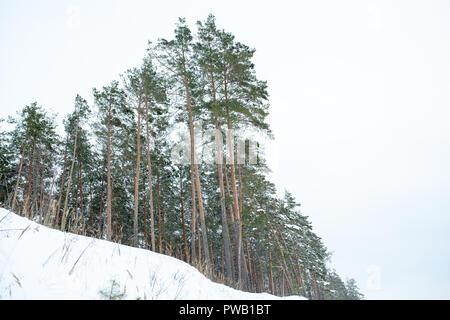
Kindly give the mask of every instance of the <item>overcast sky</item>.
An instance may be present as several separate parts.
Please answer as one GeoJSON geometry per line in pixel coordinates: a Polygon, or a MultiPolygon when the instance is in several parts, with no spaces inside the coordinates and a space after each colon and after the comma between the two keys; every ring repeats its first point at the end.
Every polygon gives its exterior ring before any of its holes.
{"type": "Polygon", "coordinates": [[[210,1],[91,1],[44,1],[0,0],[0,118],[4,118],[34,101],[63,116],[72,110],[74,97],[78,93],[92,102],[92,88],[105,85],[129,68],[140,65],[148,40],[171,36],[178,17],[186,17],[190,26],[213,12],[219,26],[235,34],[238,40],[256,49],[255,63],[258,77],[268,81],[271,107],[270,121],[275,137],[268,156],[273,171],[271,175],[281,194],[285,188],[294,194],[304,214],[310,217],[315,230],[333,254],[332,264],[343,278],[353,277],[368,299],[450,299],[450,147],[450,2],[445,0],[409,1],[210,1]]]}

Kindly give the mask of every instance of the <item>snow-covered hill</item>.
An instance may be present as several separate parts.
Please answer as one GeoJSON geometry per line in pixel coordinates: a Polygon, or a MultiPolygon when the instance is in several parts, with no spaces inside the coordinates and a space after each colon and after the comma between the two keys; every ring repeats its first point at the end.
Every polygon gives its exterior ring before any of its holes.
{"type": "MultiPolygon", "coordinates": [[[[279,298],[266,293],[259,294],[243,292],[211,281],[205,277],[195,268],[177,259],[143,249],[139,249],[106,241],[58,231],[33,222],[4,209],[0,208],[0,299],[107,299],[113,297],[127,299],[275,299],[279,298]]],[[[287,299],[304,299],[297,296],[292,296],[287,299]]]]}

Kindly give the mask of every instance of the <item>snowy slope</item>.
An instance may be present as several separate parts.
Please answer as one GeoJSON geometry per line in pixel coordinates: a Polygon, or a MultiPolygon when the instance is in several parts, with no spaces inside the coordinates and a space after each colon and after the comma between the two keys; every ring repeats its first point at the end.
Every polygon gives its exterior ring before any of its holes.
{"type": "MultiPolygon", "coordinates": [[[[177,259],[165,255],[97,239],[66,233],[43,226],[0,208],[0,299],[106,299],[111,293],[121,295],[126,299],[277,299],[278,297],[264,293],[259,294],[242,292],[211,281],[205,277],[195,268],[177,259]]],[[[292,296],[287,299],[304,299],[297,296],[292,296]]]]}

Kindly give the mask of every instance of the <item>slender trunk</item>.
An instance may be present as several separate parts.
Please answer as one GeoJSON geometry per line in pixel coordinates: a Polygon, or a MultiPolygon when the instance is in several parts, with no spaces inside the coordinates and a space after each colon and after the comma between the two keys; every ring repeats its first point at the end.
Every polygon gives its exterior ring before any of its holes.
{"type": "Polygon", "coordinates": [[[239,186],[239,210],[242,215],[243,207],[243,186],[241,170],[241,166],[242,165],[238,164],[238,168],[239,186]]]}
{"type": "MultiPolygon", "coordinates": [[[[194,132],[192,111],[191,104],[191,94],[189,89],[189,85],[187,76],[185,74],[184,79],[184,83],[186,94],[186,98],[188,111],[189,123],[191,151],[191,161],[194,167],[196,191],[197,195],[199,210],[200,217],[200,221],[202,228],[202,235],[203,245],[205,249],[204,251],[205,259],[208,266],[210,261],[208,246],[207,234],[203,204],[200,179],[197,161],[195,147],[195,136],[194,132]]],[[[184,62],[183,65],[184,72],[186,72],[186,66],[184,62]]],[[[183,52],[183,61],[184,59],[184,50],[183,52]]]]}
{"type": "Polygon", "coordinates": [[[102,181],[102,186],[100,192],[100,199],[99,216],[99,223],[98,238],[101,239],[102,239],[103,231],[103,183],[102,181]]]}
{"type": "Polygon", "coordinates": [[[61,174],[61,178],[60,189],[57,203],[56,208],[56,215],[54,223],[54,227],[56,227],[59,223],[60,208],[63,192],[65,180],[66,166],[67,151],[67,147],[69,139],[69,135],[67,134],[66,146],[65,146],[63,162],[63,170],[61,174]]]}
{"type": "Polygon", "coordinates": [[[233,279],[232,264],[231,259],[230,238],[228,224],[225,202],[225,196],[223,176],[223,168],[222,161],[223,157],[222,150],[222,140],[220,132],[220,125],[216,114],[215,124],[216,128],[216,144],[217,156],[218,176],[219,180],[220,200],[221,211],[222,225],[222,231],[224,254],[224,261],[227,279],[227,281],[231,281],[233,279]]]}
{"type": "Polygon", "coordinates": [[[114,215],[114,226],[115,232],[114,236],[115,238],[115,242],[118,243],[118,215],[117,210],[114,215]]]}
{"type": "Polygon", "coordinates": [[[191,164],[190,172],[191,178],[191,188],[192,202],[191,200],[192,206],[192,214],[191,221],[192,225],[191,252],[191,260],[193,264],[196,264],[197,260],[196,255],[196,242],[195,244],[196,238],[196,218],[197,214],[196,209],[196,201],[194,175],[193,164],[191,164]]]}
{"type": "Polygon", "coordinates": [[[149,247],[148,237],[147,222],[147,215],[146,196],[146,184],[145,175],[143,175],[143,179],[144,195],[143,202],[144,220],[144,228],[145,244],[145,248],[148,249],[149,247]]]}
{"type": "MultiPolygon", "coordinates": [[[[41,163],[40,168],[40,173],[39,192],[39,223],[42,224],[43,222],[43,218],[44,206],[43,201],[44,203],[44,182],[45,170],[43,165],[41,163]]],[[[46,157],[44,153],[43,158],[43,163],[47,162],[46,161],[46,157]]]]}
{"type": "Polygon", "coordinates": [[[137,150],[136,171],[134,187],[134,213],[133,236],[133,244],[136,248],[138,245],[138,211],[139,191],[139,187],[140,165],[140,115],[141,113],[140,109],[141,105],[141,101],[139,97],[138,107],[137,114],[138,112],[137,125],[137,150]]]}
{"type": "MultiPolygon", "coordinates": [[[[216,111],[215,118],[215,133],[216,147],[217,159],[218,173],[220,196],[220,201],[222,221],[222,232],[224,253],[224,257],[225,261],[223,261],[226,267],[226,277],[228,282],[232,281],[233,277],[231,257],[230,238],[227,217],[225,203],[225,195],[223,177],[223,153],[222,138],[218,116],[216,111]]],[[[211,84],[213,95],[213,102],[214,108],[217,104],[216,89],[215,83],[215,79],[213,73],[210,73],[211,84]]]]}
{"type": "Polygon", "coordinates": [[[297,255],[295,249],[294,250],[294,254],[296,262],[297,271],[299,282],[299,284],[301,291],[302,294],[305,295],[304,288],[303,280],[301,272],[301,269],[299,264],[297,255]]]}
{"type": "Polygon", "coordinates": [[[92,238],[94,235],[94,220],[93,207],[92,194],[92,190],[93,189],[89,188],[89,225],[89,234],[92,238]]]}
{"type": "MultiPolygon", "coordinates": [[[[292,255],[287,254],[287,255],[289,259],[290,265],[292,272],[293,276],[296,278],[298,283],[301,281],[298,279],[298,275],[294,270],[295,267],[292,259],[292,255]]],[[[279,229],[275,226],[276,231],[279,236],[280,240],[280,241],[285,251],[288,252],[288,248],[281,233],[279,229]]],[[[291,282],[292,284],[292,281],[291,282]]]]}
{"type": "MultiPolygon", "coordinates": [[[[235,220],[233,211],[233,207],[231,201],[230,202],[228,208],[232,226],[233,230],[233,242],[230,246],[230,251],[232,248],[235,254],[231,256],[233,272],[233,278],[239,280],[239,267],[237,251],[237,246],[238,238],[236,232],[234,232],[236,229],[235,220]]],[[[232,199],[230,188],[230,186],[228,176],[227,168],[225,165],[225,178],[227,194],[228,195],[228,199],[232,199]]]]}
{"type": "MultiPolygon", "coordinates": [[[[225,171],[225,179],[227,191],[228,198],[231,199],[231,193],[230,189],[228,176],[227,171],[226,169],[225,171]]],[[[231,222],[234,226],[234,217],[232,205],[230,202],[229,208],[229,212],[231,220],[231,222]]]]}
{"type": "Polygon", "coordinates": [[[254,256],[256,260],[254,265],[256,270],[255,271],[255,276],[254,276],[256,288],[256,292],[263,292],[264,289],[262,277],[261,264],[260,258],[258,252],[258,251],[255,247],[253,250],[253,256],[254,256]]]}
{"type": "MultiPolygon", "coordinates": [[[[244,287],[244,289],[248,289],[249,283],[249,275],[247,265],[246,258],[244,254],[244,247],[242,239],[242,233],[240,233],[240,247],[240,253],[241,260],[240,258],[241,268],[241,272],[242,284],[244,287]]],[[[242,229],[242,223],[240,220],[240,225],[239,227],[241,231],[242,229]]]]}
{"type": "Polygon", "coordinates": [[[79,122],[79,118],[77,118],[75,135],[74,140],[74,144],[72,160],[71,167],[69,175],[68,183],[66,191],[65,200],[63,210],[63,220],[66,215],[68,213],[66,213],[68,202],[69,193],[71,185],[72,180],[72,176],[75,162],[77,143],[78,137],[79,122]]]}
{"type": "MultiPolygon", "coordinates": [[[[235,171],[234,158],[234,152],[231,121],[229,109],[228,105],[226,105],[227,127],[227,134],[229,157],[229,162],[231,174],[231,185],[235,218],[235,226],[234,230],[235,234],[237,254],[238,268],[238,273],[239,281],[242,282],[243,280],[243,272],[244,274],[242,263],[242,249],[241,251],[242,243],[242,237],[239,207],[238,200],[237,192],[235,171]]],[[[225,101],[228,102],[228,98],[227,87],[228,86],[226,76],[224,82],[225,97],[225,101]]]]}
{"type": "Polygon", "coordinates": [[[221,259],[222,263],[221,268],[221,273],[222,275],[226,274],[224,273],[225,271],[224,267],[225,265],[224,258],[225,260],[224,255],[224,249],[222,246],[221,255],[221,259]]]}
{"type": "MultiPolygon", "coordinates": [[[[164,207],[162,204],[162,200],[161,202],[161,233],[163,248],[167,248],[167,240],[165,234],[165,214],[164,207]]],[[[163,193],[161,187],[161,194],[163,193]]]]}
{"type": "MultiPolygon", "coordinates": [[[[196,183],[196,193],[198,201],[198,205],[199,213],[201,228],[201,236],[203,244],[203,248],[208,248],[207,232],[203,204],[201,189],[201,184],[200,182],[198,166],[195,152],[195,148],[194,150],[194,168],[196,183]]],[[[209,257],[209,252],[208,249],[204,250],[205,260],[207,264],[209,264],[210,256],[209,257]]],[[[194,134],[193,131],[193,126],[192,128],[192,139],[194,134]]]]}
{"type": "MultiPolygon", "coordinates": [[[[73,226],[74,233],[78,234],[78,192],[79,192],[77,187],[75,184],[75,208],[74,213],[75,211],[75,215],[74,228],[73,226]]],[[[69,230],[70,232],[70,229],[69,230]]]]}
{"type": "Polygon", "coordinates": [[[146,127],[147,149],[147,164],[148,174],[149,196],[150,216],[150,220],[151,218],[150,225],[151,239],[152,251],[156,250],[155,242],[154,225],[154,211],[153,204],[152,181],[152,170],[151,165],[150,142],[150,135],[149,124],[148,111],[149,113],[148,104],[148,97],[146,94],[145,106],[146,110],[145,114],[146,118],[146,127]]]}
{"type": "Polygon", "coordinates": [[[161,218],[161,214],[160,195],[160,188],[159,173],[157,173],[157,201],[158,219],[158,228],[159,246],[159,253],[162,253],[162,235],[161,218]]]}
{"type": "Polygon", "coordinates": [[[186,234],[185,223],[184,212],[184,208],[183,195],[182,190],[183,192],[183,186],[181,172],[181,168],[180,171],[180,194],[181,208],[182,226],[184,245],[184,251],[185,259],[186,263],[189,263],[189,259],[187,243],[186,234]]]}
{"type": "MultiPolygon", "coordinates": [[[[198,240],[197,249],[198,249],[197,258],[198,265],[201,265],[201,237],[199,225],[199,219],[196,219],[196,228],[198,231],[198,235],[197,242],[198,240]]],[[[205,248],[202,249],[205,250],[205,248]]],[[[207,248],[206,249],[207,251],[207,248]]]]}
{"type": "Polygon", "coordinates": [[[245,243],[246,243],[247,261],[248,265],[249,283],[249,289],[251,289],[253,284],[252,277],[252,270],[251,259],[249,249],[248,240],[246,237],[245,243]]]}
{"type": "Polygon", "coordinates": [[[35,148],[35,140],[33,143],[32,151],[29,160],[28,175],[27,180],[28,178],[28,187],[27,191],[25,204],[24,207],[24,211],[25,217],[28,217],[28,208],[31,194],[32,178],[33,161],[35,148]]]}
{"type": "Polygon", "coordinates": [[[53,221],[49,220],[52,218],[51,211],[54,210],[54,206],[55,204],[54,200],[52,200],[55,185],[56,181],[56,175],[53,175],[53,177],[49,194],[47,196],[47,204],[45,208],[44,224],[44,225],[49,226],[53,225],[53,221]]]}
{"type": "Polygon", "coordinates": [[[210,244],[210,258],[211,256],[210,263],[211,273],[214,274],[215,267],[214,262],[214,255],[212,245],[210,242],[209,246],[210,244]]]}
{"type": "Polygon", "coordinates": [[[80,161],[79,166],[79,183],[80,201],[80,216],[82,228],[82,233],[84,233],[84,221],[83,202],[83,194],[82,171],[82,165],[80,161]]]}
{"type": "Polygon", "coordinates": [[[268,249],[269,263],[269,286],[271,294],[273,295],[275,294],[273,277],[272,266],[271,255],[270,248],[268,249]]]}
{"type": "Polygon", "coordinates": [[[278,248],[280,252],[280,254],[282,258],[282,268],[285,273],[287,282],[288,287],[289,285],[289,290],[293,289],[292,288],[292,283],[289,276],[288,275],[288,270],[284,253],[281,247],[278,237],[273,228],[271,223],[269,221],[269,226],[271,230],[278,248]]]}
{"type": "Polygon", "coordinates": [[[107,217],[106,221],[107,225],[106,236],[108,241],[112,241],[112,207],[111,209],[112,203],[112,199],[111,176],[111,106],[108,110],[107,129],[107,217]]]}
{"type": "MultiPolygon", "coordinates": [[[[44,184],[45,170],[44,165],[46,162],[46,157],[45,152],[42,156],[42,161],[40,161],[38,165],[39,183],[39,202],[38,206],[39,214],[39,223],[43,224],[42,223],[43,213],[44,209],[43,205],[44,197],[44,184]]],[[[37,158],[40,159],[41,157],[37,158]]]]}
{"type": "Polygon", "coordinates": [[[289,295],[290,291],[291,291],[288,285],[287,276],[285,271],[283,268],[282,275],[282,296],[284,296],[289,295]]]}
{"type": "Polygon", "coordinates": [[[27,131],[23,145],[22,150],[21,156],[16,183],[15,189],[11,206],[11,211],[14,212],[16,201],[17,194],[20,182],[21,173],[24,160],[24,157],[27,143],[28,139],[28,131],[27,131]]]}
{"type": "Polygon", "coordinates": [[[313,282],[315,294],[316,299],[319,300],[319,294],[317,285],[316,276],[314,271],[312,271],[313,282]]]}

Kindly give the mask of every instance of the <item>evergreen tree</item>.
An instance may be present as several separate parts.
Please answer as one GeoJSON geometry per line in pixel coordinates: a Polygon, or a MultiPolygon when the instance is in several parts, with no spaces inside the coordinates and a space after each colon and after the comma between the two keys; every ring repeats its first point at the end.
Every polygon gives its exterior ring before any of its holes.
{"type": "Polygon", "coordinates": [[[354,279],[348,279],[345,285],[347,293],[347,299],[352,300],[359,300],[363,299],[364,295],[359,292],[359,289],[354,279]]]}
{"type": "Polygon", "coordinates": [[[10,119],[10,123],[15,124],[15,128],[9,134],[9,149],[19,155],[18,171],[16,177],[16,183],[11,206],[11,210],[15,210],[17,204],[21,205],[21,213],[27,217],[33,217],[35,213],[39,213],[41,218],[44,216],[49,208],[44,206],[43,199],[49,197],[50,185],[54,176],[54,156],[59,141],[55,131],[56,125],[54,121],[54,116],[49,116],[42,107],[39,107],[35,101],[23,109],[19,115],[19,119],[10,119]],[[21,197],[18,193],[21,184],[26,184],[21,197]]]}
{"type": "MultiPolygon", "coordinates": [[[[123,89],[119,88],[119,83],[115,80],[108,86],[103,87],[101,91],[94,88],[93,92],[95,103],[98,109],[98,121],[96,134],[101,142],[102,140],[106,147],[105,154],[107,170],[106,197],[106,236],[107,240],[112,240],[113,232],[112,219],[113,193],[111,165],[112,161],[111,155],[114,148],[119,152],[113,152],[116,156],[114,160],[120,159],[120,154],[129,153],[128,136],[131,132],[129,124],[130,118],[134,115],[131,109],[127,106],[126,99],[126,95],[123,89]]],[[[119,197],[115,199],[115,203],[122,205],[126,205],[126,193],[118,192],[119,197]]],[[[120,165],[119,161],[113,164],[122,169],[115,172],[118,175],[126,172],[125,167],[120,165]]],[[[124,182],[129,181],[129,177],[123,181],[116,176],[114,181],[119,182],[124,182]]],[[[123,185],[117,184],[116,188],[117,192],[123,185]]],[[[127,189],[126,185],[123,189],[127,189]]]]}
{"type": "MultiPolygon", "coordinates": [[[[8,207],[11,200],[10,197],[14,189],[14,177],[16,173],[16,169],[14,167],[14,153],[8,150],[8,137],[4,131],[0,131],[0,202],[3,206],[8,207]]],[[[0,127],[4,121],[3,119],[0,119],[0,127]]]]}
{"type": "MultiPolygon", "coordinates": [[[[186,25],[185,20],[180,18],[175,31],[175,38],[169,41],[164,39],[160,39],[156,48],[156,53],[154,56],[158,61],[171,75],[176,81],[173,83],[178,86],[178,90],[184,93],[188,117],[188,123],[190,139],[191,167],[191,185],[196,187],[192,189],[193,218],[196,214],[194,206],[196,197],[197,197],[199,210],[202,236],[204,257],[208,266],[210,261],[208,247],[209,249],[203,204],[200,178],[197,159],[194,129],[192,90],[195,84],[196,71],[192,53],[193,37],[190,30],[186,25]]],[[[193,260],[195,261],[195,254],[193,249],[193,260]]],[[[196,219],[192,219],[194,224],[196,219]]]]}

